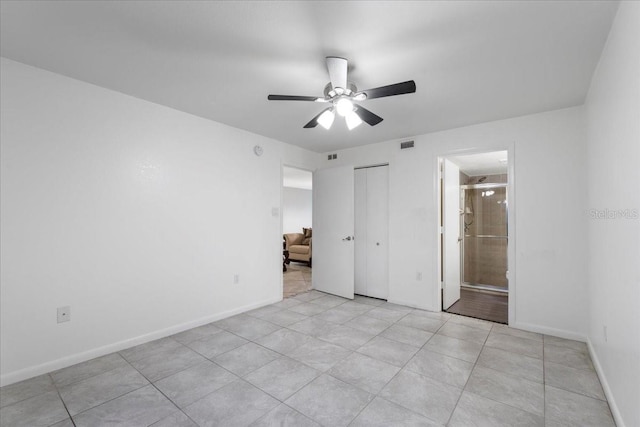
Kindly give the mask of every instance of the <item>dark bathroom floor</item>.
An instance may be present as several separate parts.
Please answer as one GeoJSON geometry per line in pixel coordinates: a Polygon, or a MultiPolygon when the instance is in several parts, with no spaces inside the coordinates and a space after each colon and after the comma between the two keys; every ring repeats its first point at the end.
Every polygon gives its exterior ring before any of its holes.
{"type": "Polygon", "coordinates": [[[461,288],[461,298],[446,311],[452,313],[491,321],[506,324],[508,323],[508,299],[507,295],[500,295],[461,288]]]}

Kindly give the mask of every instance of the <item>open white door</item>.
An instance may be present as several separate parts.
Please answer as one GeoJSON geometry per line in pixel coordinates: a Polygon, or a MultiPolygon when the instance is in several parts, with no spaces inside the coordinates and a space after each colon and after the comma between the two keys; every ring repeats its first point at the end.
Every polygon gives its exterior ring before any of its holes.
{"type": "Polygon", "coordinates": [[[460,244],[461,240],[460,231],[460,187],[459,180],[460,174],[458,166],[450,161],[445,159],[443,163],[443,170],[442,174],[443,180],[443,266],[444,270],[443,279],[443,309],[447,309],[460,299],[460,285],[461,281],[460,272],[460,244]]]}
{"type": "Polygon", "coordinates": [[[353,166],[343,166],[339,167],[317,170],[313,176],[313,270],[312,281],[314,289],[350,299],[354,299],[354,170],[353,166]]]}

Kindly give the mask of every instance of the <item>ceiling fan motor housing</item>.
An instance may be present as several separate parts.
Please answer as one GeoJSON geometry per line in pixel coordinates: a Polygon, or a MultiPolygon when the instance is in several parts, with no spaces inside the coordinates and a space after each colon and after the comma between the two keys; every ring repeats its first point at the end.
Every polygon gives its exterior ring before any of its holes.
{"type": "Polygon", "coordinates": [[[324,93],[325,99],[331,99],[339,95],[343,95],[350,96],[356,93],[357,89],[356,85],[351,82],[347,83],[347,88],[341,88],[344,92],[341,94],[338,93],[332,85],[330,81],[324,88],[324,93]]]}

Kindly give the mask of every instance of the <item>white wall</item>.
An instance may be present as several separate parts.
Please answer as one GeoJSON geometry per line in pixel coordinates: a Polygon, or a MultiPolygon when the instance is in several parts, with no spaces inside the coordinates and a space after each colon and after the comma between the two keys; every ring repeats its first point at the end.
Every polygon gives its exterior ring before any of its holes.
{"type": "Polygon", "coordinates": [[[399,142],[394,141],[351,149],[338,152],[338,160],[324,161],[325,166],[343,164],[358,166],[389,162],[390,215],[389,219],[390,275],[389,301],[440,311],[439,288],[437,281],[438,221],[436,173],[438,155],[462,154],[472,150],[494,151],[512,148],[515,159],[515,201],[510,207],[515,206],[515,253],[516,275],[510,286],[515,288],[515,326],[566,337],[584,339],[586,335],[586,220],[583,209],[586,204],[584,112],[582,106],[413,137],[415,149],[399,150],[399,142]],[[422,272],[423,281],[417,280],[416,272],[422,272]]]}
{"type": "Polygon", "coordinates": [[[588,230],[589,234],[588,277],[590,302],[588,335],[594,357],[613,413],[619,426],[640,426],[640,308],[640,218],[636,215],[640,210],[640,3],[622,1],[592,81],[586,104],[588,123],[588,230]],[[612,217],[603,211],[607,209],[611,211],[635,209],[636,217],[630,219],[623,216],[612,217]],[[596,218],[602,213],[607,218],[601,219],[596,218]],[[607,339],[604,334],[605,325],[607,329],[607,339]]]}
{"type": "Polygon", "coordinates": [[[5,384],[261,305],[281,300],[281,220],[271,209],[281,207],[281,163],[313,170],[319,155],[269,139],[2,58],[1,73],[1,266],[1,383],[5,384]],[[71,305],[71,322],[56,325],[56,307],[71,305]],[[264,146],[264,156],[256,157],[251,149],[257,144],[264,146]],[[233,274],[239,274],[240,284],[233,285],[233,274]]]}
{"type": "Polygon", "coordinates": [[[282,210],[283,222],[283,233],[301,233],[303,228],[312,228],[312,190],[301,189],[297,188],[283,187],[283,206],[282,210]]]}

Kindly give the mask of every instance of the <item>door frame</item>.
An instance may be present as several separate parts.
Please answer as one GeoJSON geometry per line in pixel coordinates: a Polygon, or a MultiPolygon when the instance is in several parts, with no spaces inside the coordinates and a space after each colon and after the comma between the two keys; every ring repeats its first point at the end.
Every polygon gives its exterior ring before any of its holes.
{"type": "Polygon", "coordinates": [[[434,186],[435,199],[433,205],[438,213],[438,219],[435,234],[435,239],[437,258],[437,267],[433,279],[437,286],[437,305],[442,311],[442,262],[443,258],[440,235],[441,189],[440,182],[442,175],[440,168],[441,159],[462,155],[468,155],[499,151],[507,151],[507,200],[509,201],[507,214],[508,246],[507,250],[509,291],[508,296],[508,325],[516,324],[516,299],[517,295],[516,270],[516,206],[515,143],[511,142],[506,144],[484,147],[465,148],[439,151],[435,155],[433,161],[435,162],[434,186]]]}

